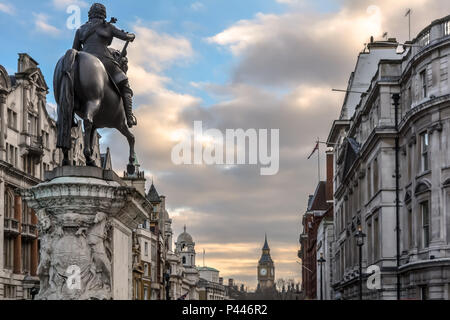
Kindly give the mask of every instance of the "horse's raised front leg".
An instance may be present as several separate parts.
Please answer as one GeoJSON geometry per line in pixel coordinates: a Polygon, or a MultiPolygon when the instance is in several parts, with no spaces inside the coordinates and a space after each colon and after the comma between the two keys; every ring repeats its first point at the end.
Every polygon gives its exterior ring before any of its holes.
{"type": "Polygon", "coordinates": [[[95,162],[92,158],[92,137],[96,129],[93,124],[93,120],[94,116],[98,111],[100,107],[100,100],[94,100],[87,103],[86,108],[86,114],[83,120],[84,128],[84,150],[83,150],[87,166],[96,166],[95,162]]]}
{"type": "Polygon", "coordinates": [[[129,145],[130,152],[129,155],[129,163],[127,167],[127,171],[130,175],[135,173],[134,160],[135,162],[135,150],[134,152],[135,138],[133,134],[132,134],[125,123],[124,121],[121,126],[117,129],[127,138],[129,145]]]}

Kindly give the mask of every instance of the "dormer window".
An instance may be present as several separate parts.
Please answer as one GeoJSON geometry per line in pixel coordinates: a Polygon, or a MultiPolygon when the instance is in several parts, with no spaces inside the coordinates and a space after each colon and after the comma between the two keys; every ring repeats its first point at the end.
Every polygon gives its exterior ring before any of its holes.
{"type": "Polygon", "coordinates": [[[427,46],[430,42],[430,33],[429,31],[427,32],[420,38],[419,43],[422,46],[427,46]]]}
{"type": "Polygon", "coordinates": [[[450,19],[448,22],[447,20],[444,24],[444,36],[446,36],[450,35],[450,19]]]}

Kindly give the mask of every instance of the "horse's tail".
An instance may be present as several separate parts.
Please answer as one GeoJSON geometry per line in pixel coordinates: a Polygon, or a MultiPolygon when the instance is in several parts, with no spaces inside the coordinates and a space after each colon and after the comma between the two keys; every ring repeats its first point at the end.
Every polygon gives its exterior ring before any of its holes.
{"type": "Polygon", "coordinates": [[[71,130],[73,122],[75,99],[75,94],[74,90],[75,84],[75,65],[78,51],[71,49],[66,52],[64,57],[60,59],[55,69],[54,78],[54,85],[55,99],[57,103],[57,132],[58,130],[57,139],[57,147],[67,150],[71,148],[71,130]]]}

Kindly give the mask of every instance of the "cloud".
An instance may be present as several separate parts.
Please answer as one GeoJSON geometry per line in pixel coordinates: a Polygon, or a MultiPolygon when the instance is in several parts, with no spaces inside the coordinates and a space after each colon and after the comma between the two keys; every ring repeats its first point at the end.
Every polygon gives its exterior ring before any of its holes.
{"type": "Polygon", "coordinates": [[[160,72],[168,68],[173,64],[189,61],[193,56],[193,51],[192,46],[189,40],[180,36],[174,36],[162,33],[161,34],[152,29],[151,29],[138,25],[133,28],[135,33],[137,34],[136,40],[130,45],[130,61],[155,72],[160,72]]]}
{"type": "Polygon", "coordinates": [[[195,2],[191,4],[191,9],[195,11],[200,11],[204,9],[205,7],[203,3],[199,2],[195,2]]]}
{"type": "Polygon", "coordinates": [[[53,0],[52,2],[55,8],[59,10],[63,10],[67,9],[70,5],[76,5],[82,8],[89,6],[87,5],[89,4],[84,1],[80,0],[53,0]]]}
{"type": "MultiPolygon", "coordinates": [[[[175,236],[181,233],[184,223],[196,243],[197,253],[206,250],[206,263],[221,270],[221,276],[232,277],[252,287],[256,286],[256,267],[261,251],[264,233],[268,233],[277,277],[299,279],[301,273],[296,257],[301,220],[309,194],[314,192],[317,181],[317,161],[307,159],[317,137],[326,138],[332,122],[339,114],[343,96],[330,91],[334,87],[345,87],[358,55],[371,35],[378,37],[386,31],[402,40],[407,36],[407,20],[403,20],[404,8],[413,7],[414,34],[450,9],[447,2],[419,0],[392,2],[385,0],[373,7],[371,1],[341,1],[339,9],[331,13],[296,11],[291,5],[288,14],[260,14],[238,21],[209,38],[209,42],[219,48],[229,50],[232,67],[226,83],[191,82],[189,86],[215,97],[218,102],[206,106],[200,98],[175,89],[181,87],[167,74],[174,65],[186,65],[194,61],[195,52],[189,39],[181,35],[164,34],[138,24],[134,28],[138,38],[129,47],[130,82],[135,92],[135,111],[139,125],[133,129],[136,139],[136,151],[142,168],[153,176],[158,193],[166,195],[169,213],[172,218],[175,236]],[[275,176],[261,177],[257,166],[175,166],[170,159],[171,148],[175,145],[174,133],[181,128],[189,132],[195,120],[201,120],[206,128],[216,128],[223,131],[228,128],[280,128],[280,172],[275,176]]],[[[126,139],[112,131],[107,131],[103,147],[110,145],[115,169],[120,172],[124,169],[128,158],[126,139]]],[[[199,253],[197,262],[202,261],[199,253]]]]}
{"type": "Polygon", "coordinates": [[[12,5],[8,3],[0,3],[0,11],[10,15],[14,15],[15,13],[15,7],[12,5]]]}
{"type": "Polygon", "coordinates": [[[50,24],[48,22],[49,17],[45,14],[41,13],[34,13],[35,21],[34,20],[35,26],[37,31],[48,34],[54,36],[61,34],[61,30],[50,24]]]}
{"type": "Polygon", "coordinates": [[[364,48],[370,37],[380,38],[385,31],[401,40],[407,40],[407,21],[404,17],[405,8],[409,7],[413,8],[413,34],[417,33],[434,19],[442,16],[444,11],[450,9],[450,2],[420,0],[391,2],[384,0],[373,5],[371,1],[341,1],[341,7],[337,12],[321,13],[310,8],[306,10],[293,10],[284,14],[256,14],[254,18],[241,20],[222,31],[208,38],[207,41],[229,50],[236,58],[231,81],[274,86],[278,87],[293,86],[302,83],[322,85],[326,83],[332,86],[345,85],[347,79],[354,66],[357,54],[364,48]]]}

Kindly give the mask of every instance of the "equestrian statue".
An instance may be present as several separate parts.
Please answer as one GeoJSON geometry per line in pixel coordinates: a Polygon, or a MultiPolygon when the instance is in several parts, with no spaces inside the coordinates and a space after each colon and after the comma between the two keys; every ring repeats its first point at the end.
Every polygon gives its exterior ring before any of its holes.
{"type": "Polygon", "coordinates": [[[128,61],[126,57],[128,43],[134,41],[135,35],[118,29],[113,24],[118,20],[114,18],[107,22],[106,6],[94,2],[89,11],[89,21],[80,27],[76,32],[73,46],[57,63],[54,74],[54,91],[57,104],[57,147],[62,149],[64,156],[62,165],[70,165],[69,154],[71,147],[71,128],[76,125],[75,114],[82,118],[84,129],[84,148],[83,152],[88,166],[95,166],[95,162],[92,157],[95,133],[97,129],[106,128],[115,128],[128,139],[129,146],[129,163],[127,168],[129,173],[133,175],[135,156],[134,150],[135,138],[129,129],[138,123],[132,112],[132,100],[133,92],[130,87],[127,75],[128,61]],[[126,42],[122,53],[109,47],[115,37],[126,42]]]}

